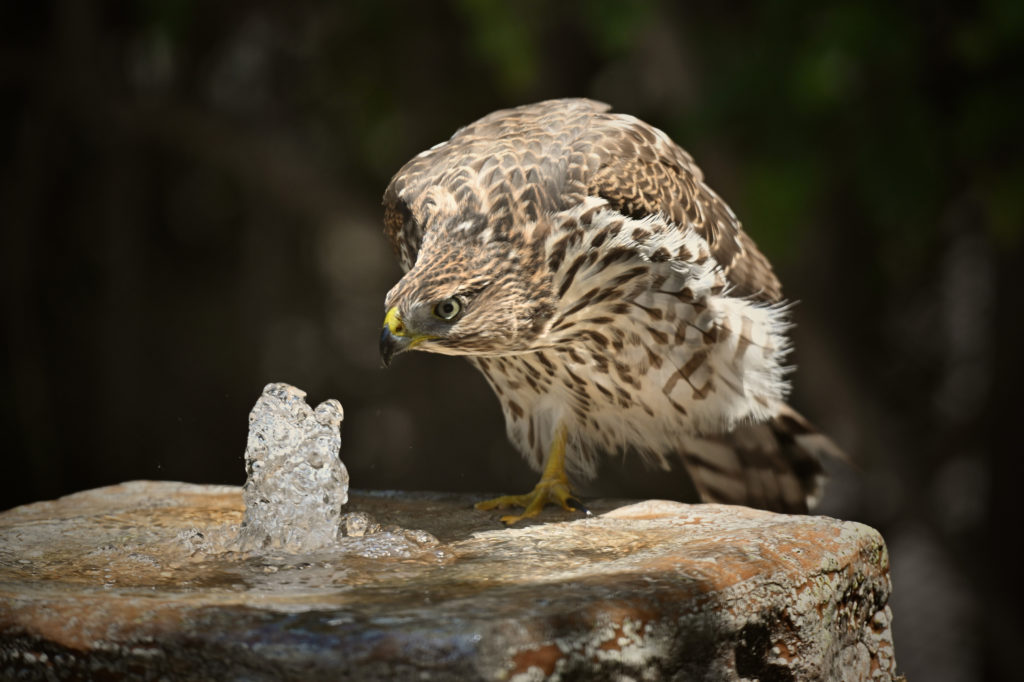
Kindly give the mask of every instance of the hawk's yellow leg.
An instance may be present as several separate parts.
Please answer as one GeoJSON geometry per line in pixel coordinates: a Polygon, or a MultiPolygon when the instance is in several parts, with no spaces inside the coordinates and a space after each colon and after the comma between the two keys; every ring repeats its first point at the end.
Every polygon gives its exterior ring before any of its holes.
{"type": "Polygon", "coordinates": [[[477,509],[486,510],[513,507],[524,507],[523,514],[501,516],[501,522],[511,525],[523,519],[537,516],[547,503],[557,504],[567,511],[586,511],[582,504],[573,496],[565,470],[565,453],[567,437],[567,430],[564,424],[559,426],[549,452],[541,479],[531,492],[519,495],[507,495],[480,502],[475,505],[477,509]]]}

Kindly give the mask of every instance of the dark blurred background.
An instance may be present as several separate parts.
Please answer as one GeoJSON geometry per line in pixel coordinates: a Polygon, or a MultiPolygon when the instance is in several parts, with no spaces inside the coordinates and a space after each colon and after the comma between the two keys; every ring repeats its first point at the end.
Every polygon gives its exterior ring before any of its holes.
{"type": "MultiPolygon", "coordinates": [[[[356,487],[521,492],[536,479],[506,442],[499,407],[480,376],[461,360],[411,353],[382,371],[376,349],[384,294],[401,274],[380,233],[382,190],[403,161],[493,109],[559,96],[591,96],[660,126],[693,154],[776,267],[796,307],[794,403],[855,457],[855,467],[839,467],[822,511],[877,526],[888,540],[892,561],[897,661],[912,680],[996,680],[1019,676],[1022,589],[1015,557],[1022,538],[1020,412],[1024,199],[1024,2],[996,0],[957,7],[885,1],[726,3],[520,1],[215,3],[192,0],[138,0],[131,2],[7,2],[0,7],[0,264],[2,315],[0,508],[138,478],[241,484],[248,411],[268,381],[286,381],[307,390],[311,404],[335,396],[346,406],[342,455],[356,487]]],[[[590,494],[666,497],[687,486],[637,476],[630,460],[610,463],[590,494]]]]}

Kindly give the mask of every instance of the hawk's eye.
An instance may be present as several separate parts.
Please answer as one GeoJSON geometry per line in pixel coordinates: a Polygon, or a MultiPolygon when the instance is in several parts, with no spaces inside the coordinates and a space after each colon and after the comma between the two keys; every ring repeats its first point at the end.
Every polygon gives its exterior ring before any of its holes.
{"type": "Polygon", "coordinates": [[[462,309],[462,304],[454,297],[445,300],[437,304],[434,309],[434,314],[441,319],[449,321],[458,316],[462,309]]]}

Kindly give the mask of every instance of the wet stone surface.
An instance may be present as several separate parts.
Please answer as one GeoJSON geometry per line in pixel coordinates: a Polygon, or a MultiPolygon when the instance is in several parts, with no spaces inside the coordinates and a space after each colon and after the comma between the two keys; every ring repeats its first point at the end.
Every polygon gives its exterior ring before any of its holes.
{"type": "Polygon", "coordinates": [[[891,679],[895,668],[890,630],[888,558],[882,538],[867,526],[821,517],[785,516],[738,507],[652,502],[587,501],[595,516],[584,519],[548,509],[536,524],[510,529],[470,505],[482,496],[351,491],[339,521],[344,532],[333,545],[310,552],[240,551],[235,541],[245,512],[241,488],[161,482],[133,482],[22,507],[0,514],[0,679],[183,679],[310,680],[773,679],[891,679]]]}

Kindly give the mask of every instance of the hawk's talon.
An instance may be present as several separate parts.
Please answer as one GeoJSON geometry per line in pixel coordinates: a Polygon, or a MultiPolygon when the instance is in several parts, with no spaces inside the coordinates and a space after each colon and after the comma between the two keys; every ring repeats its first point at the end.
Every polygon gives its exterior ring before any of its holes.
{"type": "Polygon", "coordinates": [[[519,515],[508,515],[501,517],[501,521],[507,525],[511,525],[523,519],[537,516],[546,504],[550,503],[559,505],[566,511],[584,511],[589,517],[590,513],[573,495],[569,487],[568,478],[565,471],[565,453],[567,438],[567,428],[563,422],[557,428],[554,436],[541,479],[531,492],[521,495],[507,495],[478,503],[475,508],[483,510],[515,506],[524,507],[523,513],[519,515]]]}
{"type": "Polygon", "coordinates": [[[581,512],[588,517],[592,516],[591,512],[578,498],[574,497],[570,497],[565,501],[571,506],[572,510],[581,512]]]}
{"type": "Polygon", "coordinates": [[[524,519],[536,517],[548,503],[556,505],[567,511],[582,511],[589,517],[590,513],[586,508],[570,491],[568,484],[565,480],[557,480],[542,479],[530,493],[518,495],[506,495],[476,503],[475,508],[480,510],[503,509],[511,507],[523,507],[524,511],[517,515],[505,515],[499,519],[506,525],[512,525],[524,519]]]}

